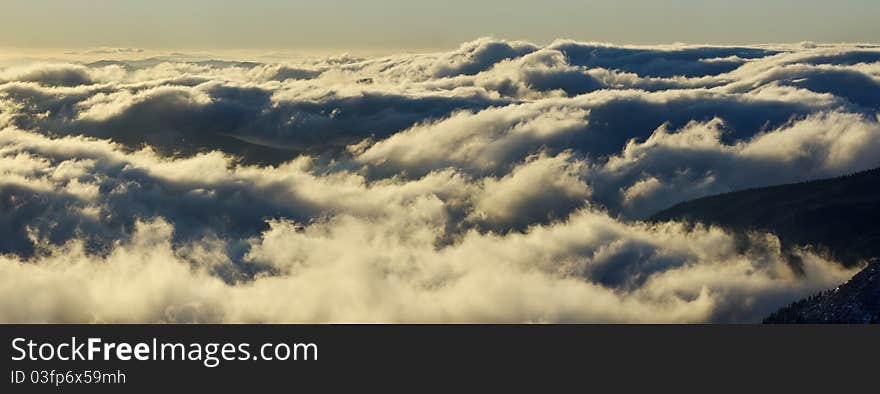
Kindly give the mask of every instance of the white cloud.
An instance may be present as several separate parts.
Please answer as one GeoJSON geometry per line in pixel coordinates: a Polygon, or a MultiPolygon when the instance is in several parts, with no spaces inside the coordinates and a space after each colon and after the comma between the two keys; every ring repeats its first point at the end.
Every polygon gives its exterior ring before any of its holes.
{"type": "Polygon", "coordinates": [[[639,219],[683,200],[732,190],[846,174],[880,165],[879,51],[849,46],[700,47],[687,45],[643,47],[557,41],[546,46],[484,38],[445,53],[299,59],[276,64],[172,58],[103,62],[93,64],[43,63],[0,70],[0,321],[454,322],[703,322],[756,321],[782,304],[843,281],[854,272],[803,249],[796,267],[773,235],[733,235],[720,228],[689,227],[676,223],[644,224],[639,219]]]}

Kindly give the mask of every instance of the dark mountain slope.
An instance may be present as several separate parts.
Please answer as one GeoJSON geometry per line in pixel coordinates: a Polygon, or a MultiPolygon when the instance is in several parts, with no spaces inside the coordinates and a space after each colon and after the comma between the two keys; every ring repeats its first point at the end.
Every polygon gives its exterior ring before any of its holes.
{"type": "Polygon", "coordinates": [[[764,320],[764,324],[798,323],[880,323],[880,261],[875,261],[846,283],[837,288],[820,293],[794,303],[777,311],[764,320]]]}
{"type": "Polygon", "coordinates": [[[768,231],[777,235],[785,248],[798,245],[810,245],[826,250],[836,259],[850,267],[868,258],[880,256],[880,168],[867,171],[832,179],[746,190],[698,199],[682,203],[660,212],[650,218],[655,221],[670,220],[683,220],[718,225],[735,231],[754,230],[768,231]]]}

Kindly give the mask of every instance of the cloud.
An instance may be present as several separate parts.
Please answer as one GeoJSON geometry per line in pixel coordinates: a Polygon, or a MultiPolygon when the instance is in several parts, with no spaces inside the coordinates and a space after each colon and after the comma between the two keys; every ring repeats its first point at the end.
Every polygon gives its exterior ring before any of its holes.
{"type": "Polygon", "coordinates": [[[717,119],[707,122],[694,122],[678,130],[671,130],[665,126],[659,128],[644,142],[631,141],[620,154],[612,157],[605,163],[593,167],[587,176],[594,190],[593,199],[630,217],[644,217],[682,201],[703,196],[756,187],[832,177],[880,166],[879,153],[880,124],[876,117],[831,112],[813,115],[735,143],[725,143],[723,136],[728,130],[724,121],[717,119]]]}
{"type": "Polygon", "coordinates": [[[496,231],[504,231],[508,229],[525,229],[531,224],[547,222],[555,218],[565,218],[572,211],[584,205],[590,196],[590,189],[583,180],[581,176],[585,166],[583,162],[571,160],[571,154],[563,153],[553,157],[540,155],[527,158],[525,163],[517,166],[507,175],[499,179],[487,178],[483,180],[483,192],[477,196],[472,215],[477,222],[485,224],[496,231]]]}
{"type": "Polygon", "coordinates": [[[692,46],[661,48],[620,47],[600,44],[588,44],[571,41],[559,40],[549,46],[564,53],[572,64],[594,68],[598,67],[626,71],[649,77],[671,77],[675,76],[694,77],[723,74],[734,70],[752,59],[767,57],[778,53],[777,51],[758,48],[736,47],[702,47],[692,46]]]}
{"type": "Polygon", "coordinates": [[[65,64],[39,64],[39,65],[15,68],[4,70],[0,75],[0,81],[9,81],[34,82],[48,86],[58,86],[71,87],[90,84],[94,82],[90,77],[88,71],[84,66],[65,64]]]}
{"type": "Polygon", "coordinates": [[[509,42],[485,38],[463,44],[455,51],[444,55],[431,64],[429,71],[433,77],[448,77],[458,75],[472,75],[488,69],[500,61],[513,58],[519,57],[536,50],[537,46],[524,42],[509,42]]]}
{"type": "Polygon", "coordinates": [[[0,301],[1,321],[431,322],[753,322],[785,303],[844,281],[853,271],[804,249],[783,250],[772,234],[730,234],[725,229],[639,221],[660,209],[688,199],[740,189],[840,175],[879,166],[878,51],[846,45],[788,45],[753,47],[660,46],[632,47],[560,40],[544,46],[484,37],[449,52],[363,57],[344,56],[293,59],[280,63],[166,57],[89,63],[42,63],[0,70],[0,301]]]}
{"type": "Polygon", "coordinates": [[[139,48],[135,48],[127,47],[123,48],[107,47],[102,47],[100,48],[92,49],[85,52],[85,54],[93,55],[116,54],[122,54],[143,53],[145,49],[139,48]]]}
{"type": "Polygon", "coordinates": [[[12,123],[21,128],[54,133],[86,135],[112,139],[136,148],[147,143],[167,153],[190,154],[218,149],[250,161],[279,163],[305,152],[315,154],[370,138],[383,139],[416,125],[439,121],[461,111],[479,112],[523,104],[538,106],[592,107],[593,127],[611,130],[594,132],[602,138],[586,141],[593,154],[609,155],[620,149],[630,137],[645,138],[664,121],[679,127],[690,121],[723,117],[741,136],[748,137],[764,128],[831,107],[844,106],[865,113],[877,110],[877,102],[863,85],[877,86],[877,72],[869,67],[872,51],[842,48],[774,49],[731,47],[698,47],[636,48],[558,41],[545,47],[486,38],[468,43],[449,53],[402,55],[366,59],[346,57],[301,60],[285,64],[221,61],[175,60],[171,57],[136,61],[92,63],[90,67],[74,64],[41,64],[2,71],[0,95],[27,108],[13,115],[12,123]],[[739,64],[716,73],[688,73],[687,69],[729,61],[739,64]],[[799,88],[797,96],[772,96],[763,92],[787,86],[799,88]],[[111,112],[107,97],[117,98],[111,112]],[[641,117],[624,116],[639,111],[641,117]]]}
{"type": "Polygon", "coordinates": [[[0,309],[9,321],[656,321],[747,321],[756,319],[785,301],[831,285],[853,273],[808,252],[801,252],[805,275],[789,267],[775,237],[755,234],[746,244],[720,229],[689,229],[674,223],[653,226],[619,221],[603,212],[581,207],[591,192],[580,177],[584,164],[568,154],[532,157],[503,178],[478,180],[454,171],[435,172],[413,181],[389,179],[372,182],[346,171],[322,175],[315,163],[301,160],[278,167],[237,166],[218,153],[168,160],[149,150],[134,152],[104,141],[77,138],[49,139],[30,132],[3,130],[3,219],[27,224],[3,228],[22,232],[3,235],[32,250],[5,250],[3,293],[27,293],[58,282],[59,292],[45,292],[26,303],[6,303],[0,309]],[[129,284],[107,288],[101,282],[129,284]]]}
{"type": "Polygon", "coordinates": [[[529,233],[498,236],[470,233],[457,245],[437,250],[432,247],[432,229],[396,220],[373,222],[344,216],[303,229],[288,222],[275,222],[255,242],[247,260],[272,265],[275,273],[239,283],[226,283],[211,273],[212,264],[224,264],[223,254],[204,242],[200,254],[171,246],[172,225],[162,221],[137,223],[132,237],[103,257],[88,255],[76,241],[46,252],[26,263],[13,256],[1,257],[0,312],[6,321],[41,321],[306,322],[486,322],[648,321],[652,322],[753,321],[785,301],[840,282],[853,273],[807,253],[804,275],[795,274],[779,258],[778,242],[756,236],[755,246],[744,254],[734,252],[732,237],[716,229],[685,232],[676,224],[657,228],[624,225],[600,214],[581,212],[562,225],[533,228],[529,233]]]}

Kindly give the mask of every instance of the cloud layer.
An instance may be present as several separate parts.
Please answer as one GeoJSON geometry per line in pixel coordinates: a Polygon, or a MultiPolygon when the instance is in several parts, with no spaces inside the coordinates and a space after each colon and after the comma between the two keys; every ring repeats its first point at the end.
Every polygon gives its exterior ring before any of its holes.
{"type": "Polygon", "coordinates": [[[880,50],[857,46],[698,47],[694,46],[626,47],[559,40],[546,46],[484,38],[445,53],[302,59],[281,64],[173,57],[87,63],[39,63],[0,69],[0,300],[0,321],[462,322],[754,322],[782,304],[846,280],[853,272],[806,249],[782,250],[772,234],[729,234],[725,229],[639,221],[654,212],[687,199],[739,189],[839,175],[880,166],[880,50]]]}

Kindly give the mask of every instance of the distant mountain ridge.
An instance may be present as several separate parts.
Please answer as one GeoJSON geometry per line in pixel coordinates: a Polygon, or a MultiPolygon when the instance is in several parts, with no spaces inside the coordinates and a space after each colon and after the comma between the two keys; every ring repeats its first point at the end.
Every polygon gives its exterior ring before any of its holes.
{"type": "Polygon", "coordinates": [[[869,258],[880,256],[880,172],[880,168],[874,169],[836,178],[745,190],[697,199],[681,203],[653,215],[651,221],[680,220],[717,225],[736,231],[747,230],[769,231],[777,235],[785,248],[797,245],[811,245],[830,253],[832,257],[849,266],[853,266],[869,258]]]}

